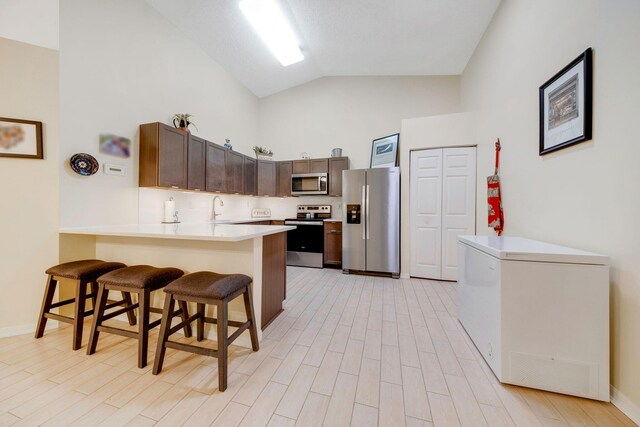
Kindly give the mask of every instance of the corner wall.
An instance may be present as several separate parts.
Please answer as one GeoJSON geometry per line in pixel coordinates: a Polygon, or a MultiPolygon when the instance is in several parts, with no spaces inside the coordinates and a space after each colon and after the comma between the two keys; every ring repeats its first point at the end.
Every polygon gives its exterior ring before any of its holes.
{"type": "MultiPolygon", "coordinates": [[[[640,264],[637,259],[640,252],[640,199],[638,195],[640,146],[636,130],[640,109],[640,86],[637,80],[640,58],[638,43],[640,39],[640,3],[633,0],[584,1],[580,0],[555,1],[547,0],[533,2],[504,0],[499,8],[462,76],[463,109],[474,113],[477,122],[478,166],[479,180],[492,170],[492,142],[499,136],[502,142],[501,163],[501,178],[505,216],[505,234],[532,238],[606,254],[611,257],[611,381],[615,389],[614,402],[622,406],[620,392],[637,412],[640,405],[640,264]],[[538,87],[591,45],[594,50],[594,119],[592,140],[543,156],[538,156],[538,87]]],[[[478,194],[479,204],[486,198],[486,190],[478,194]]],[[[640,414],[635,412],[637,423],[640,414]]]]}
{"type": "Polygon", "coordinates": [[[44,160],[0,157],[0,294],[3,300],[0,316],[0,336],[33,332],[37,321],[45,280],[44,271],[58,261],[58,170],[59,166],[58,147],[58,51],[0,38],[0,56],[2,63],[0,70],[0,116],[39,121],[43,122],[43,138],[44,160]]]}

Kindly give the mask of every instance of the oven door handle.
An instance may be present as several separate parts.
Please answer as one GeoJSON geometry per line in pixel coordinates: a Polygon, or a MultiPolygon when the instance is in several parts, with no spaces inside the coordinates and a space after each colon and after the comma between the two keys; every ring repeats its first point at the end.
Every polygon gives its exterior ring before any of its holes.
{"type": "Polygon", "coordinates": [[[324,225],[323,222],[317,221],[285,221],[285,225],[305,225],[318,226],[322,226],[324,225]]]}

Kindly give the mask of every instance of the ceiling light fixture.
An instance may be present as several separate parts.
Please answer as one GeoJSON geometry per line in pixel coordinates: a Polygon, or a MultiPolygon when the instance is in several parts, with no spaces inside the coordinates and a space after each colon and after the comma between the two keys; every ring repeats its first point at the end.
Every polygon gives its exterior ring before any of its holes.
{"type": "Polygon", "coordinates": [[[246,17],[267,45],[283,66],[287,66],[302,61],[304,57],[300,49],[296,38],[291,28],[284,15],[274,0],[242,0],[238,5],[246,17]]]}

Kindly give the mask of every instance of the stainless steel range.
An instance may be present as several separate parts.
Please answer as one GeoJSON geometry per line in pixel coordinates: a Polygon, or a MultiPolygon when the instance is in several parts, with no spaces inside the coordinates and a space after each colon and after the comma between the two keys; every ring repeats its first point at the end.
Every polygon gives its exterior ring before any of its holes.
{"type": "Polygon", "coordinates": [[[298,205],[296,218],[285,219],[285,225],[291,225],[296,226],[296,230],[291,230],[287,232],[287,265],[298,266],[323,268],[324,242],[324,219],[331,218],[331,205],[298,205]]]}

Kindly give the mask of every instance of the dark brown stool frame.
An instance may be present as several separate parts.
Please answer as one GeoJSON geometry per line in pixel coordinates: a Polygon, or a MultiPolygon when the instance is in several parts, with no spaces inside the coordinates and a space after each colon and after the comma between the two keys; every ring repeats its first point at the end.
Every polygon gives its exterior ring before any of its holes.
{"type": "MultiPolygon", "coordinates": [[[[151,306],[150,301],[151,289],[113,285],[109,284],[99,283],[99,288],[97,292],[96,313],[93,320],[89,342],[87,349],[87,355],[95,354],[100,332],[104,332],[111,333],[138,340],[138,368],[144,368],[147,364],[148,342],[149,330],[161,324],[162,318],[150,322],[149,316],[151,312],[162,314],[162,309],[151,306]],[[120,291],[127,294],[133,293],[138,295],[138,302],[118,310],[105,314],[105,310],[112,307],[106,304],[108,294],[110,290],[120,291]],[[133,316],[133,310],[139,308],[140,322],[139,323],[138,332],[103,325],[103,322],[125,313],[129,316],[133,316]]],[[[187,304],[183,303],[178,310],[173,313],[174,316],[180,315],[184,319],[188,319],[188,313],[187,304]]],[[[189,337],[192,335],[190,324],[186,324],[184,328],[185,336],[189,337]]],[[[129,322],[132,325],[136,324],[129,322]]]]}
{"type": "Polygon", "coordinates": [[[227,370],[228,346],[246,330],[249,328],[253,351],[258,351],[259,347],[253,307],[252,290],[252,282],[234,292],[223,299],[205,298],[177,295],[165,291],[166,295],[161,327],[159,335],[153,370],[154,375],[159,374],[162,369],[166,348],[171,348],[207,356],[218,358],[219,389],[222,393],[227,387],[227,370]],[[197,319],[197,341],[202,341],[204,337],[204,323],[217,324],[217,337],[218,349],[212,349],[171,341],[168,338],[187,324],[191,323],[197,319]],[[243,296],[247,321],[243,322],[228,320],[228,303],[242,294],[243,296]],[[189,302],[197,302],[197,312],[191,316],[183,320],[175,326],[171,327],[171,322],[176,315],[173,310],[176,300],[180,305],[189,302]],[[217,306],[217,318],[205,317],[205,308],[207,304],[217,306]],[[228,337],[228,326],[239,328],[232,335],[228,337]]]}
{"type": "MultiPolygon", "coordinates": [[[[47,319],[51,319],[73,325],[72,350],[78,350],[82,344],[82,336],[85,317],[92,315],[96,306],[96,299],[98,292],[98,284],[96,279],[88,280],[77,280],[51,275],[48,276],[38,322],[35,334],[36,339],[42,337],[46,327],[47,319]],[[62,279],[75,282],[75,297],[53,303],[56,287],[59,283],[59,279],[62,279]],[[52,309],[60,307],[75,303],[74,317],[65,316],[50,312],[52,309]],[[86,311],[86,302],[87,298],[91,298],[93,305],[92,309],[86,311]],[[90,286],[91,292],[87,294],[90,286]]],[[[122,305],[129,306],[133,306],[130,294],[122,291],[123,299],[118,301],[108,300],[104,308],[111,308],[122,305]]],[[[136,325],[136,319],[132,311],[127,313],[130,325],[136,325]]]]}

